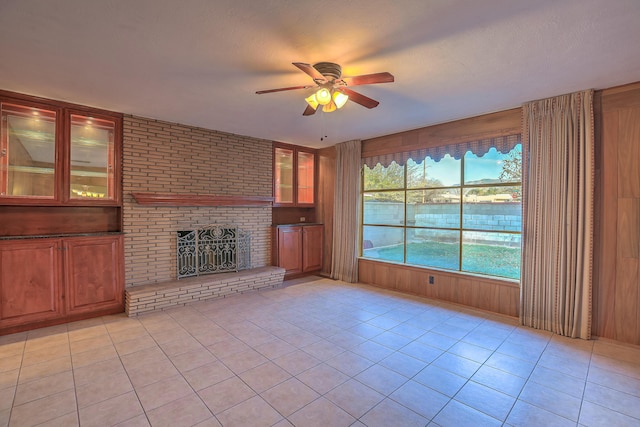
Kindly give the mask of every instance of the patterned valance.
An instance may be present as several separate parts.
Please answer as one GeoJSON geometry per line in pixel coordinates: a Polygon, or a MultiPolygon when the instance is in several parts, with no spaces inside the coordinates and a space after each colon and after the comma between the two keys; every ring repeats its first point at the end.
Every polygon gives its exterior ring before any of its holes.
{"type": "Polygon", "coordinates": [[[513,135],[505,136],[469,141],[453,144],[433,147],[423,148],[405,152],[392,153],[362,158],[362,165],[366,165],[370,168],[375,167],[379,162],[383,167],[387,167],[394,161],[400,165],[404,165],[409,158],[419,164],[428,156],[435,161],[439,161],[447,154],[459,160],[466,152],[470,151],[477,156],[481,157],[485,154],[493,147],[501,153],[505,154],[511,151],[517,144],[521,143],[521,134],[515,134],[513,135]]]}

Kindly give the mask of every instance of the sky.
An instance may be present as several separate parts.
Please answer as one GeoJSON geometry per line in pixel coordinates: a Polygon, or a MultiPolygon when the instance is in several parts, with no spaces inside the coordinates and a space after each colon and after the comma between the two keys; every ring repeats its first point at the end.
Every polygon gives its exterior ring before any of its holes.
{"type": "MultiPolygon", "coordinates": [[[[499,153],[495,148],[491,148],[484,156],[479,157],[470,152],[465,155],[465,180],[468,182],[491,179],[498,179],[502,170],[502,165],[503,159],[507,158],[508,154],[499,153]]],[[[447,155],[439,161],[435,162],[428,156],[426,160],[426,172],[428,178],[437,179],[442,182],[444,186],[452,186],[460,184],[460,173],[461,161],[447,155]]],[[[520,145],[513,149],[521,150],[520,145]]]]}

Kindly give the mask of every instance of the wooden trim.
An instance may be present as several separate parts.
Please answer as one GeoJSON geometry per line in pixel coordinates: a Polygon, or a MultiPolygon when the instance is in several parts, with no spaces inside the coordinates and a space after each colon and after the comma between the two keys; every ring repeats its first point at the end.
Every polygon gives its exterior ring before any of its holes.
{"type": "Polygon", "coordinates": [[[521,107],[508,110],[426,127],[404,132],[363,140],[362,145],[362,158],[399,152],[404,152],[427,147],[433,147],[458,143],[473,140],[512,135],[522,132],[521,119],[521,107]]]}
{"type": "Polygon", "coordinates": [[[73,103],[47,98],[21,93],[14,92],[0,89],[0,97],[7,98],[12,98],[11,102],[27,102],[47,105],[50,107],[64,109],[68,108],[80,111],[84,114],[99,114],[122,119],[123,114],[118,112],[73,103]]]}
{"type": "Polygon", "coordinates": [[[152,206],[237,206],[241,207],[262,206],[271,206],[274,199],[273,197],[254,196],[221,196],[193,194],[174,194],[152,193],[147,193],[133,192],[132,195],[138,204],[152,206]]]}

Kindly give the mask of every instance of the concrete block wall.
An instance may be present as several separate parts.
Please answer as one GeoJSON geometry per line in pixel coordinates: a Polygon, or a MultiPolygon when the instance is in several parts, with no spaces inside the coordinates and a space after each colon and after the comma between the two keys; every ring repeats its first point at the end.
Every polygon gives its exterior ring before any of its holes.
{"type": "Polygon", "coordinates": [[[216,223],[236,225],[251,233],[251,259],[253,268],[271,265],[271,230],[272,218],[271,207],[159,207],[138,205],[131,195],[132,192],[252,196],[272,196],[272,141],[265,140],[135,116],[125,115],[123,126],[123,230],[125,234],[125,279],[126,287],[176,280],[176,231],[186,229],[197,228],[216,223]]]}
{"type": "MultiPolygon", "coordinates": [[[[500,231],[512,231],[519,232],[522,228],[522,215],[520,203],[497,203],[481,202],[464,204],[463,222],[464,228],[500,231]]],[[[419,227],[456,228],[460,226],[460,205],[456,203],[427,203],[425,204],[410,204],[406,206],[407,224],[419,227]]],[[[364,222],[370,224],[395,225],[403,225],[405,204],[399,203],[364,202],[364,222]]],[[[397,229],[385,227],[365,227],[365,239],[370,241],[376,247],[402,244],[402,233],[397,229]]],[[[513,235],[489,233],[476,233],[478,243],[520,245],[520,235],[513,235]]],[[[416,230],[412,235],[417,237],[426,236],[443,241],[451,241],[451,236],[459,237],[456,232],[432,230],[426,231],[416,230]]]]}

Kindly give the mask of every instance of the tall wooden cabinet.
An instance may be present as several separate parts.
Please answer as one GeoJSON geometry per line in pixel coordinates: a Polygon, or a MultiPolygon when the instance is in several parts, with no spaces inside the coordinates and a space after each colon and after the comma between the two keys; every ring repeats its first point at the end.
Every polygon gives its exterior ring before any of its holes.
{"type": "Polygon", "coordinates": [[[78,319],[123,311],[124,292],[121,175],[122,114],[4,91],[0,92],[0,334],[78,319]]]}
{"type": "Polygon", "coordinates": [[[322,249],[323,225],[315,224],[307,225],[280,225],[275,227],[274,245],[275,265],[279,266],[285,269],[285,278],[289,278],[308,273],[319,271],[322,267],[322,249]]]}
{"type": "Polygon", "coordinates": [[[316,161],[316,151],[312,149],[308,149],[292,145],[278,143],[274,143],[274,164],[273,168],[274,180],[274,206],[301,207],[311,207],[315,206],[316,200],[316,178],[317,174],[316,161]]]}
{"type": "Polygon", "coordinates": [[[322,253],[323,225],[315,223],[315,210],[317,194],[317,151],[309,148],[293,145],[274,142],[273,147],[273,188],[274,200],[273,217],[274,225],[272,258],[273,264],[285,268],[285,279],[322,270],[322,253]]]}

